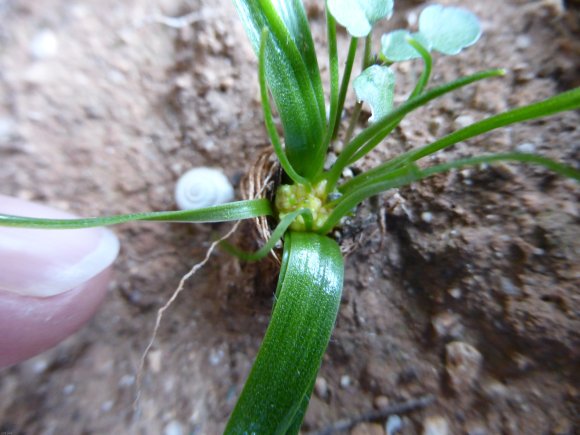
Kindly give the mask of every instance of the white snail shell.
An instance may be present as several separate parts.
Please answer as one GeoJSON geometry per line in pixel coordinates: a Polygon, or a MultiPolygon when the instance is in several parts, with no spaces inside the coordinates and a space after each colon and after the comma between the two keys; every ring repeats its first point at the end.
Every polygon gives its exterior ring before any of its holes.
{"type": "Polygon", "coordinates": [[[218,169],[204,167],[200,167],[189,170],[181,176],[177,182],[175,189],[175,199],[178,206],[181,210],[188,210],[222,204],[233,200],[234,196],[234,189],[226,176],[218,169]]]}

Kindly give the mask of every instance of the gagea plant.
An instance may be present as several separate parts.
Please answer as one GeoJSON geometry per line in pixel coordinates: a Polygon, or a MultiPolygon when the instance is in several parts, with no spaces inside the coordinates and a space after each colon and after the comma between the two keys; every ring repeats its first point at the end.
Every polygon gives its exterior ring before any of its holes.
{"type": "Polygon", "coordinates": [[[376,22],[391,17],[393,0],[326,0],[326,13],[330,86],[328,94],[324,92],[317,56],[303,5],[299,0],[234,0],[248,37],[259,59],[259,78],[265,124],[275,153],[283,170],[283,183],[277,187],[274,201],[260,198],[189,211],[144,213],[101,218],[69,220],[50,220],[0,215],[0,225],[39,228],[80,228],[140,220],[195,222],[216,222],[271,216],[278,222],[269,241],[257,253],[242,253],[232,246],[227,249],[245,259],[256,260],[268,254],[278,240],[283,239],[282,261],[271,320],[253,367],[225,430],[229,434],[295,434],[299,431],[322,359],[333,329],[341,297],[344,266],[339,244],[329,235],[364,200],[387,190],[414,183],[435,174],[466,166],[508,161],[539,165],[564,176],[580,181],[580,171],[538,155],[523,153],[485,154],[432,166],[418,161],[457,143],[505,126],[580,108],[580,88],[526,106],[513,109],[474,123],[417,149],[413,149],[346,180],[341,179],[342,172],[368,154],[388,136],[410,112],[445,94],[479,81],[503,76],[502,69],[485,70],[447,83],[429,86],[433,54],[454,55],[477,42],[481,34],[479,21],[471,12],[454,7],[428,6],[420,14],[416,31],[396,30],[382,36],[380,49],[372,46],[371,33],[376,22]],[[394,105],[396,78],[392,63],[408,61],[421,62],[422,71],[413,90],[401,105],[394,105]],[[362,48],[362,71],[351,81],[358,100],[344,131],[340,131],[346,97],[358,48],[362,48]],[[339,72],[336,29],[337,23],[345,27],[351,38],[343,72],[339,72]],[[363,104],[369,104],[372,115],[362,133],[353,135],[363,104]],[[279,138],[272,112],[271,97],[283,126],[284,138],[279,138]],[[323,169],[328,149],[342,150],[328,170],[323,169]]]}

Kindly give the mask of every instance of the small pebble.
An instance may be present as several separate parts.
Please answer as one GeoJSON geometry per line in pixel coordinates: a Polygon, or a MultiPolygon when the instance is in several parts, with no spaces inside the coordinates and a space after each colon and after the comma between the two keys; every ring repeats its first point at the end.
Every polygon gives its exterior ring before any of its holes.
{"type": "Polygon", "coordinates": [[[426,211],[421,214],[421,220],[426,223],[431,223],[433,219],[433,214],[430,212],[426,211]]]}
{"type": "Polygon", "coordinates": [[[17,135],[17,127],[16,123],[14,119],[9,117],[0,117],[0,142],[11,140],[13,137],[17,135]]]}
{"type": "Polygon", "coordinates": [[[429,121],[428,125],[428,129],[431,134],[434,135],[438,135],[444,123],[444,121],[442,117],[438,116],[438,117],[433,118],[429,121]]]}
{"type": "Polygon", "coordinates": [[[456,339],[461,337],[463,333],[463,325],[461,324],[459,316],[452,313],[445,312],[437,315],[431,320],[431,322],[436,338],[440,340],[443,340],[447,338],[451,338],[456,339]]]}
{"type": "Polygon", "coordinates": [[[351,384],[352,381],[351,380],[350,376],[346,375],[342,375],[340,379],[340,386],[343,388],[348,388],[351,384]]]}
{"type": "Polygon", "coordinates": [[[526,153],[535,153],[536,149],[536,148],[535,144],[529,142],[525,142],[516,146],[516,150],[519,152],[526,153]]]}
{"type": "Polygon", "coordinates": [[[517,297],[522,295],[522,293],[521,289],[512,282],[509,278],[505,277],[501,276],[503,277],[500,277],[500,287],[502,292],[507,296],[513,297],[517,297]]]}
{"type": "Polygon", "coordinates": [[[113,400],[109,400],[104,402],[103,402],[100,407],[101,412],[105,413],[110,411],[113,408],[114,402],[113,400]]]}
{"type": "Polygon", "coordinates": [[[68,384],[63,388],[63,392],[65,395],[69,395],[73,393],[76,389],[76,386],[73,384],[68,384]]]}
{"type": "Polygon", "coordinates": [[[452,288],[454,289],[450,289],[449,292],[450,296],[454,298],[454,299],[458,299],[461,298],[462,294],[461,290],[458,288],[452,288]]]}
{"type": "Polygon", "coordinates": [[[515,44],[517,48],[524,49],[528,48],[532,45],[532,41],[530,37],[526,35],[519,35],[516,39],[515,44]]]}
{"type": "Polygon", "coordinates": [[[378,409],[383,409],[388,407],[390,402],[388,398],[385,396],[378,396],[374,399],[373,403],[375,408],[378,409]]]}
{"type": "Polygon", "coordinates": [[[451,388],[457,392],[464,392],[473,386],[478,379],[480,374],[483,360],[481,353],[473,346],[467,343],[458,341],[450,342],[446,347],[446,371],[449,378],[451,388]]]}
{"type": "Polygon", "coordinates": [[[135,381],[135,377],[136,376],[127,374],[128,375],[123,375],[120,379],[118,383],[118,386],[122,388],[127,387],[134,385],[135,381]]]}
{"type": "Polygon", "coordinates": [[[324,164],[324,168],[325,170],[329,170],[336,161],[338,157],[337,156],[334,152],[329,152],[326,157],[325,163],[324,164]]]}
{"type": "Polygon", "coordinates": [[[423,424],[423,435],[447,435],[450,433],[449,429],[449,425],[447,421],[443,417],[439,416],[432,416],[426,418],[423,424]]]}
{"type": "Polygon", "coordinates": [[[373,423],[359,423],[351,430],[350,435],[385,435],[384,429],[381,425],[373,423]]]}
{"type": "Polygon", "coordinates": [[[35,35],[30,43],[29,47],[29,51],[32,57],[39,60],[46,59],[52,57],[57,54],[58,50],[58,40],[54,32],[48,29],[44,29],[39,32],[35,35]]]}
{"type": "Polygon", "coordinates": [[[328,384],[325,378],[321,377],[317,377],[316,381],[315,382],[314,390],[317,396],[322,399],[325,400],[329,397],[329,391],[328,384]]]}
{"type": "Polygon", "coordinates": [[[162,361],[162,354],[161,350],[152,350],[154,351],[150,351],[147,357],[147,360],[150,368],[153,373],[159,373],[161,369],[162,361]]]}
{"type": "Polygon", "coordinates": [[[466,426],[466,431],[467,435],[488,435],[487,429],[480,423],[468,423],[466,426]]]}
{"type": "Polygon", "coordinates": [[[181,423],[180,422],[176,420],[172,420],[164,427],[163,431],[163,435],[184,435],[185,432],[183,427],[181,423]]]}
{"type": "Polygon", "coordinates": [[[399,433],[403,426],[402,419],[397,415],[390,415],[386,423],[385,430],[386,428],[386,435],[393,435],[397,433],[399,433]]]}
{"type": "Polygon", "coordinates": [[[510,394],[508,387],[499,381],[495,380],[491,380],[482,386],[482,390],[485,394],[488,399],[493,402],[503,399],[507,398],[510,394]]]}
{"type": "Polygon", "coordinates": [[[472,116],[468,115],[459,115],[453,122],[454,129],[460,129],[468,126],[474,123],[474,119],[472,116]]]}
{"type": "Polygon", "coordinates": [[[354,178],[353,177],[354,175],[352,170],[349,168],[345,168],[342,172],[342,177],[346,179],[354,178]]]}
{"type": "Polygon", "coordinates": [[[28,363],[30,367],[33,374],[38,375],[42,374],[43,373],[48,369],[49,365],[49,361],[44,358],[40,357],[31,360],[30,359],[28,363]]]}
{"type": "Polygon", "coordinates": [[[211,349],[209,355],[209,361],[212,366],[216,366],[220,364],[220,363],[223,359],[224,355],[225,354],[223,349],[222,348],[218,348],[216,349],[211,349]]]}

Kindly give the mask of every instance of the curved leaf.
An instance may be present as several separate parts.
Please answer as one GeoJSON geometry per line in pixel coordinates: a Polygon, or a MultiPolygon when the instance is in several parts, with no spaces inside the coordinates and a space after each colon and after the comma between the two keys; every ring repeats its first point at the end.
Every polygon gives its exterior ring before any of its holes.
{"type": "Polygon", "coordinates": [[[316,234],[291,232],[286,234],[282,270],[278,285],[276,302],[271,320],[254,365],[226,428],[225,434],[286,434],[290,429],[295,432],[303,415],[304,401],[309,397],[335,322],[341,297],[344,270],[343,259],[338,246],[334,240],[316,234]]]}

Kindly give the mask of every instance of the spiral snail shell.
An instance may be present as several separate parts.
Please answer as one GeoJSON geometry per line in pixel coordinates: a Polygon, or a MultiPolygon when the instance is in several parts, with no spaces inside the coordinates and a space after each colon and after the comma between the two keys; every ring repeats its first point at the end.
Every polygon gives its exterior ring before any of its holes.
{"type": "Polygon", "coordinates": [[[204,167],[200,167],[189,170],[178,179],[175,189],[175,199],[178,206],[181,210],[188,210],[222,204],[233,200],[234,196],[234,191],[232,185],[224,174],[218,169],[204,167]]]}

